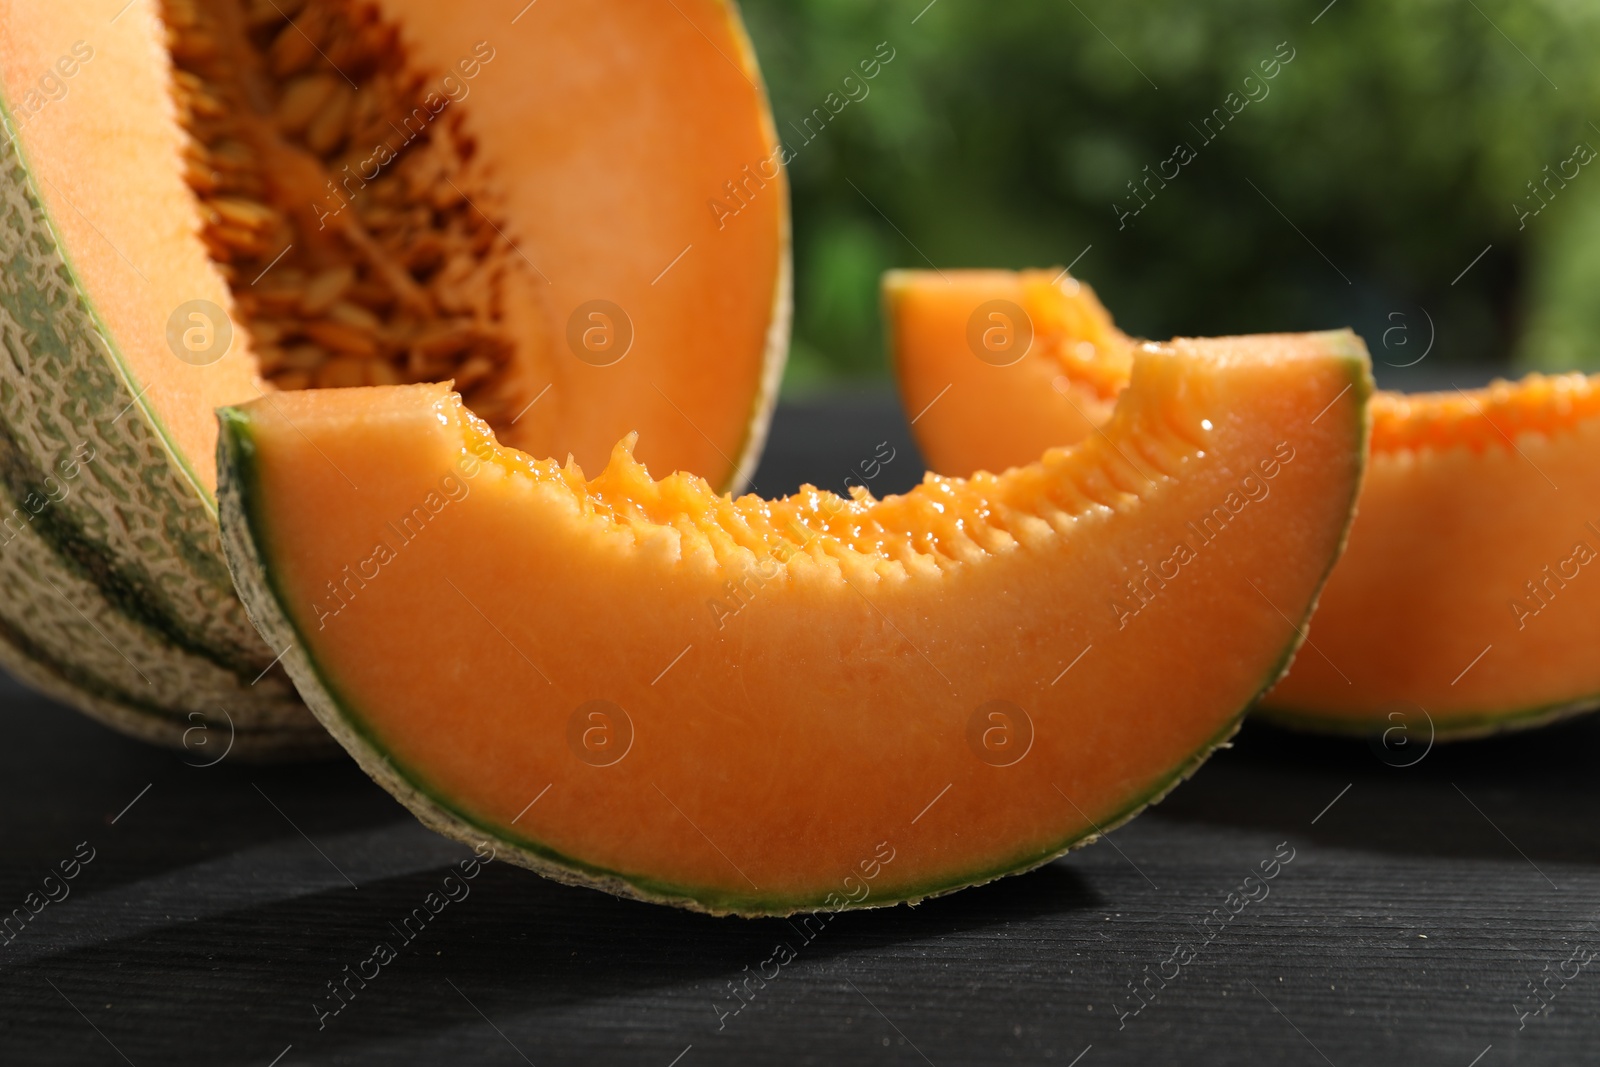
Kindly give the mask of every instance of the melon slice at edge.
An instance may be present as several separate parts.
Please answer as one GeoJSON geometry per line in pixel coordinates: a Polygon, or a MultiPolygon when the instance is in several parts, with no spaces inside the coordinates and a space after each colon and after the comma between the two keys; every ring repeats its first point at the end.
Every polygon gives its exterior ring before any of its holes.
{"type": "MultiPolygon", "coordinates": [[[[1372,454],[1348,548],[1327,585],[1295,668],[1263,701],[1259,714],[1287,725],[1321,731],[1383,734],[1396,761],[1419,755],[1430,738],[1462,737],[1549,721],[1600,704],[1600,583],[1589,574],[1600,551],[1600,377],[1531,375],[1520,382],[1435,394],[1374,396],[1372,454]]],[[[1108,317],[1085,285],[1054,271],[970,272],[897,272],[884,280],[895,367],[909,411],[948,385],[950,390],[913,427],[933,467],[954,475],[1026,462],[1041,448],[1079,441],[1100,420],[1093,398],[1115,392],[1125,364],[1108,317]],[[993,301],[1008,301],[1034,320],[1039,341],[1023,360],[998,368],[976,358],[965,331],[969,317],[993,301]]]]}
{"type": "MultiPolygon", "coordinates": [[[[108,3],[19,0],[0,9],[0,108],[4,121],[0,180],[15,223],[3,231],[7,283],[0,287],[0,438],[6,527],[0,542],[0,624],[11,659],[90,715],[142,738],[183,745],[198,721],[237,735],[236,754],[290,757],[329,743],[300,702],[238,603],[220,549],[214,502],[215,407],[272,392],[258,373],[255,342],[233,298],[273,284],[273,273],[224,280],[200,236],[201,212],[186,180],[186,141],[174,103],[164,10],[245,11],[239,0],[108,3]],[[236,328],[228,354],[204,367],[180,361],[168,344],[169,316],[197,299],[228,311],[236,328]],[[81,449],[95,457],[69,479],[60,471],[81,449]]],[[[350,4],[282,3],[311,34],[312,9],[370,9],[397,33],[409,70],[450,99],[427,136],[458,120],[479,178],[468,199],[512,271],[502,326],[517,342],[524,410],[512,431],[528,447],[599,463],[620,434],[644,431],[651,462],[737,485],[757,461],[787,344],[789,284],[787,193],[761,79],[735,7],[720,0],[643,7],[619,1],[538,4],[521,14],[485,0],[438,5],[402,0],[350,4]],[[568,327],[599,299],[625,311],[632,345],[618,362],[575,358],[568,327]],[[708,202],[736,179],[745,195],[735,218],[708,202]]],[[[319,72],[341,92],[331,41],[295,77],[319,72]]]]}
{"type": "Polygon", "coordinates": [[[678,474],[653,482],[623,442],[597,477],[501,447],[440,387],[301,394],[221,412],[221,503],[228,558],[253,619],[272,640],[293,646],[285,661],[310,706],[368,772],[435,830],[495,849],[551,877],[650,900],[747,915],[909,902],[1043,864],[1155,802],[1233,732],[1244,709],[1283,672],[1322,582],[1342,546],[1365,455],[1369,364],[1359,339],[1344,333],[1146,346],[1103,434],[1001,476],[928,480],[904,497],[840,499],[809,487],[782,501],[716,496],[702,480],[678,474]]]}

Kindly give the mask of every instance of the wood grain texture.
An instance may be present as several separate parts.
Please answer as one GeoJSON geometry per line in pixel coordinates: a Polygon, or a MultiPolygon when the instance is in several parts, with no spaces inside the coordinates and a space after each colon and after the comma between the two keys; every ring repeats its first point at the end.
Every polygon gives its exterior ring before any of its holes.
{"type": "MultiPolygon", "coordinates": [[[[1519,1020],[1517,1005],[1577,949],[1600,950],[1600,720],[1589,718],[1524,735],[1439,747],[1402,769],[1423,746],[1383,759],[1363,742],[1302,738],[1255,724],[1161,805],[1098,845],[1035,872],[912,908],[839,916],[809,940],[791,923],[707,918],[549,883],[506,864],[488,864],[465,899],[443,908],[406,945],[392,927],[423,902],[467,851],[426,832],[350,764],[264,769],[214,759],[220,748],[165,753],[122,738],[15,686],[0,688],[0,804],[6,860],[0,867],[0,918],[85,840],[97,851],[60,903],[51,903],[0,949],[0,1064],[273,1064],[387,1064],[626,1063],[686,1067],[713,1064],[1074,1064],[1379,1064],[1507,1065],[1592,1063],[1600,1026],[1600,965],[1550,982],[1549,1013],[1519,1020]],[[378,940],[394,944],[399,955],[319,1030],[314,1002],[330,1003],[326,983],[369,956],[378,940]],[[1196,930],[1283,841],[1295,851],[1259,902],[1196,930]],[[1128,987],[1209,929],[1216,935],[1134,1016],[1128,987]],[[795,954],[737,1015],[727,984],[759,970],[782,942],[795,954]]],[[[888,401],[785,407],[758,486],[769,494],[808,480],[833,489],[887,437],[897,449],[880,488],[902,488],[922,472],[888,401]]]]}

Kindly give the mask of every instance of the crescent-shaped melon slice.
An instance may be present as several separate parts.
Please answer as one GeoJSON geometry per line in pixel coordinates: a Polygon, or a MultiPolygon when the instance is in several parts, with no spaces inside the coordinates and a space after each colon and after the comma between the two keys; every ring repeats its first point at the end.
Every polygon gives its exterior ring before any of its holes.
{"type": "Polygon", "coordinates": [[[1475,390],[1413,395],[1378,393],[1372,401],[1372,456],[1348,550],[1329,583],[1308,638],[1315,646],[1263,701],[1262,714],[1289,725],[1339,732],[1382,732],[1395,760],[1418,759],[1427,739],[1473,736],[1542,724],[1600,705],[1600,444],[1600,376],[1554,376],[1536,375],[1475,390]]]}
{"type": "MultiPolygon", "coordinates": [[[[1374,395],[1372,455],[1348,549],[1330,579],[1301,656],[1288,676],[1262,701],[1261,714],[1286,724],[1323,731],[1382,734],[1398,760],[1413,756],[1398,745],[1534,725],[1600,704],[1600,579],[1589,574],[1600,555],[1600,377],[1532,375],[1518,382],[1435,394],[1374,395]]],[[[1024,463],[1044,448],[1082,440],[1105,416],[1094,399],[1114,396],[1128,377],[1119,335],[1089,289],[1061,272],[985,272],[895,272],[884,279],[895,363],[907,407],[915,412],[947,383],[950,391],[914,425],[919,444],[934,468],[951,475],[1024,463]],[[1012,353],[999,359],[975,344],[967,323],[1002,306],[1021,307],[1010,336],[1036,338],[1024,358],[1012,353]]]]}
{"type": "Polygon", "coordinates": [[[469,841],[486,841],[551,877],[711,911],[762,914],[918,899],[1042,864],[1153,803],[1232,733],[1244,708],[1279,676],[1344,537],[1364,461],[1369,367],[1359,339],[1333,334],[1178,343],[1137,352],[1130,386],[1101,434],[998,477],[932,478],[902,497],[842,499],[809,487],[787,500],[717,496],[702,479],[678,474],[654,482],[623,441],[598,477],[503,447],[441,386],[308,393],[223,411],[219,464],[225,545],[251,619],[280,647],[305,700],[368,772],[432,827],[469,841]]]}
{"type": "Polygon", "coordinates": [[[789,280],[787,190],[760,73],[732,0],[541,0],[5,0],[0,3],[0,193],[8,206],[0,254],[0,634],[10,657],[88,713],[138,736],[182,745],[200,721],[236,734],[238,756],[288,756],[331,745],[245,617],[222,558],[213,493],[216,407],[302,389],[454,380],[472,409],[518,446],[599,465],[620,435],[639,430],[650,463],[700,473],[720,487],[740,485],[759,454],[787,343],[789,280]]]}

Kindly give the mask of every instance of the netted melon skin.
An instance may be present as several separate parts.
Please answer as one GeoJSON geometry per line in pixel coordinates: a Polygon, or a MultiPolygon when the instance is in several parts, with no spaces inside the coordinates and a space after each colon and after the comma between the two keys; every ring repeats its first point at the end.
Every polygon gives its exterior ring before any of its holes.
{"type": "Polygon", "coordinates": [[[0,264],[0,523],[10,522],[0,540],[0,620],[13,631],[4,663],[20,679],[122,731],[160,743],[180,745],[192,711],[221,723],[229,715],[244,738],[237,752],[327,752],[331,746],[280,670],[272,668],[275,656],[249,624],[223,563],[215,512],[122,372],[59,243],[19,148],[11,114],[0,111],[5,143],[0,148],[0,264]]]}

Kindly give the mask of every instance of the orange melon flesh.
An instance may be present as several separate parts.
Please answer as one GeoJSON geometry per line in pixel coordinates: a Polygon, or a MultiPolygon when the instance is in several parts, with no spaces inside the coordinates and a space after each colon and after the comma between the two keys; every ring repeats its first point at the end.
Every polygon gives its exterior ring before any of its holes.
{"type": "Polygon", "coordinates": [[[1600,377],[1533,375],[1518,383],[1498,382],[1483,390],[1408,396],[1382,393],[1373,398],[1373,453],[1348,550],[1330,581],[1308,637],[1314,646],[1264,702],[1264,712],[1277,720],[1338,730],[1402,729],[1410,739],[1470,735],[1510,726],[1530,725],[1593,707],[1600,699],[1600,575],[1600,527],[1600,377]]]}
{"type": "Polygon", "coordinates": [[[894,271],[884,277],[885,308],[899,388],[922,453],[932,469],[956,475],[978,470],[998,471],[1031,461],[1052,444],[1071,444],[1107,420],[1129,374],[1133,341],[1116,328],[1090,288],[1065,272],[974,270],[942,272],[894,271]]]}
{"type": "Polygon", "coordinates": [[[463,17],[462,5],[385,0],[385,7],[404,10],[424,63],[446,63],[489,33],[507,33],[505,67],[486,73],[476,116],[487,134],[480,141],[505,153],[490,162],[502,174],[511,216],[523,224],[519,244],[549,281],[538,293],[551,391],[518,422],[512,442],[539,455],[571,455],[598,468],[621,435],[641,433],[641,458],[663,469],[693,471],[719,486],[740,488],[755,470],[789,339],[788,195],[785,174],[774,165],[778,143],[753,51],[731,0],[641,5],[630,0],[541,2],[511,27],[504,5],[482,5],[477,18],[463,17]],[[570,318],[586,303],[598,298],[617,304],[633,322],[634,346],[619,363],[597,368],[573,356],[568,341],[570,318]],[[711,203],[731,181],[743,190],[737,218],[723,219],[711,203]]]}
{"type": "MultiPolygon", "coordinates": [[[[530,398],[550,389],[514,425],[518,444],[599,465],[622,434],[643,432],[642,456],[664,468],[696,471],[721,486],[741,479],[757,457],[787,338],[788,255],[787,190],[781,172],[765,182],[735,219],[723,221],[708,203],[744,170],[772,157],[777,143],[753,55],[734,7],[722,0],[689,0],[643,5],[623,0],[545,0],[518,13],[518,5],[377,0],[379,14],[399,27],[411,68],[436,82],[487,41],[495,51],[458,107],[476,144],[474,163],[495,187],[497,226],[518,251],[505,321],[530,398]],[[574,312],[593,300],[610,300],[632,319],[634,345],[620,363],[600,368],[573,355],[567,331],[574,312]]],[[[187,301],[203,299],[228,309],[230,292],[198,239],[195,200],[183,181],[182,133],[174,115],[158,0],[123,3],[31,3],[0,12],[0,78],[10,101],[40,100],[39,79],[84,41],[94,54],[66,83],[66,94],[13,121],[19,147],[110,342],[181,463],[205,493],[214,485],[215,407],[259,396],[263,389],[243,329],[220,361],[199,367],[175,359],[164,338],[168,315],[187,301]]]]}
{"type": "Polygon", "coordinates": [[[1360,341],[1345,333],[1145,346],[1104,433],[999,476],[927,480],[905,496],[838,498],[808,486],[790,499],[731,498],[682,473],[654,482],[624,440],[598,477],[499,445],[447,390],[432,385],[292,394],[221,412],[221,510],[230,564],[252,618],[270,640],[295,643],[285,662],[311,707],[368,772],[437,830],[499,849],[551,877],[715,912],[767,914],[914,900],[1039,865],[1154,802],[1233,732],[1243,709],[1279,676],[1343,539],[1364,461],[1369,367],[1360,341]]]}
{"type": "MultiPolygon", "coordinates": [[[[1497,382],[1485,389],[1410,396],[1380,392],[1373,400],[1372,456],[1348,549],[1329,581],[1301,656],[1286,679],[1265,698],[1260,713],[1293,726],[1339,732],[1403,731],[1411,739],[1462,736],[1544,721],[1600,703],[1600,584],[1587,574],[1600,543],[1600,377],[1532,375],[1517,383],[1497,382]]],[[[959,327],[984,300],[1032,298],[1030,316],[1088,322],[1083,338],[1098,347],[1106,328],[1083,310],[1083,289],[1040,283],[1049,272],[951,274],[954,286],[932,272],[896,272],[885,279],[897,373],[909,409],[953,378],[963,383],[966,410],[991,413],[988,419],[936,419],[943,400],[914,426],[919,445],[936,469],[952,474],[1007,468],[1048,447],[1083,440],[1095,421],[1060,403],[1063,391],[1078,392],[1071,367],[1047,384],[1048,368],[1025,373],[1026,361],[998,374],[970,351],[959,327]]],[[[1100,361],[1112,380],[1095,380],[1113,394],[1124,364],[1114,356],[1100,361]]]]}

